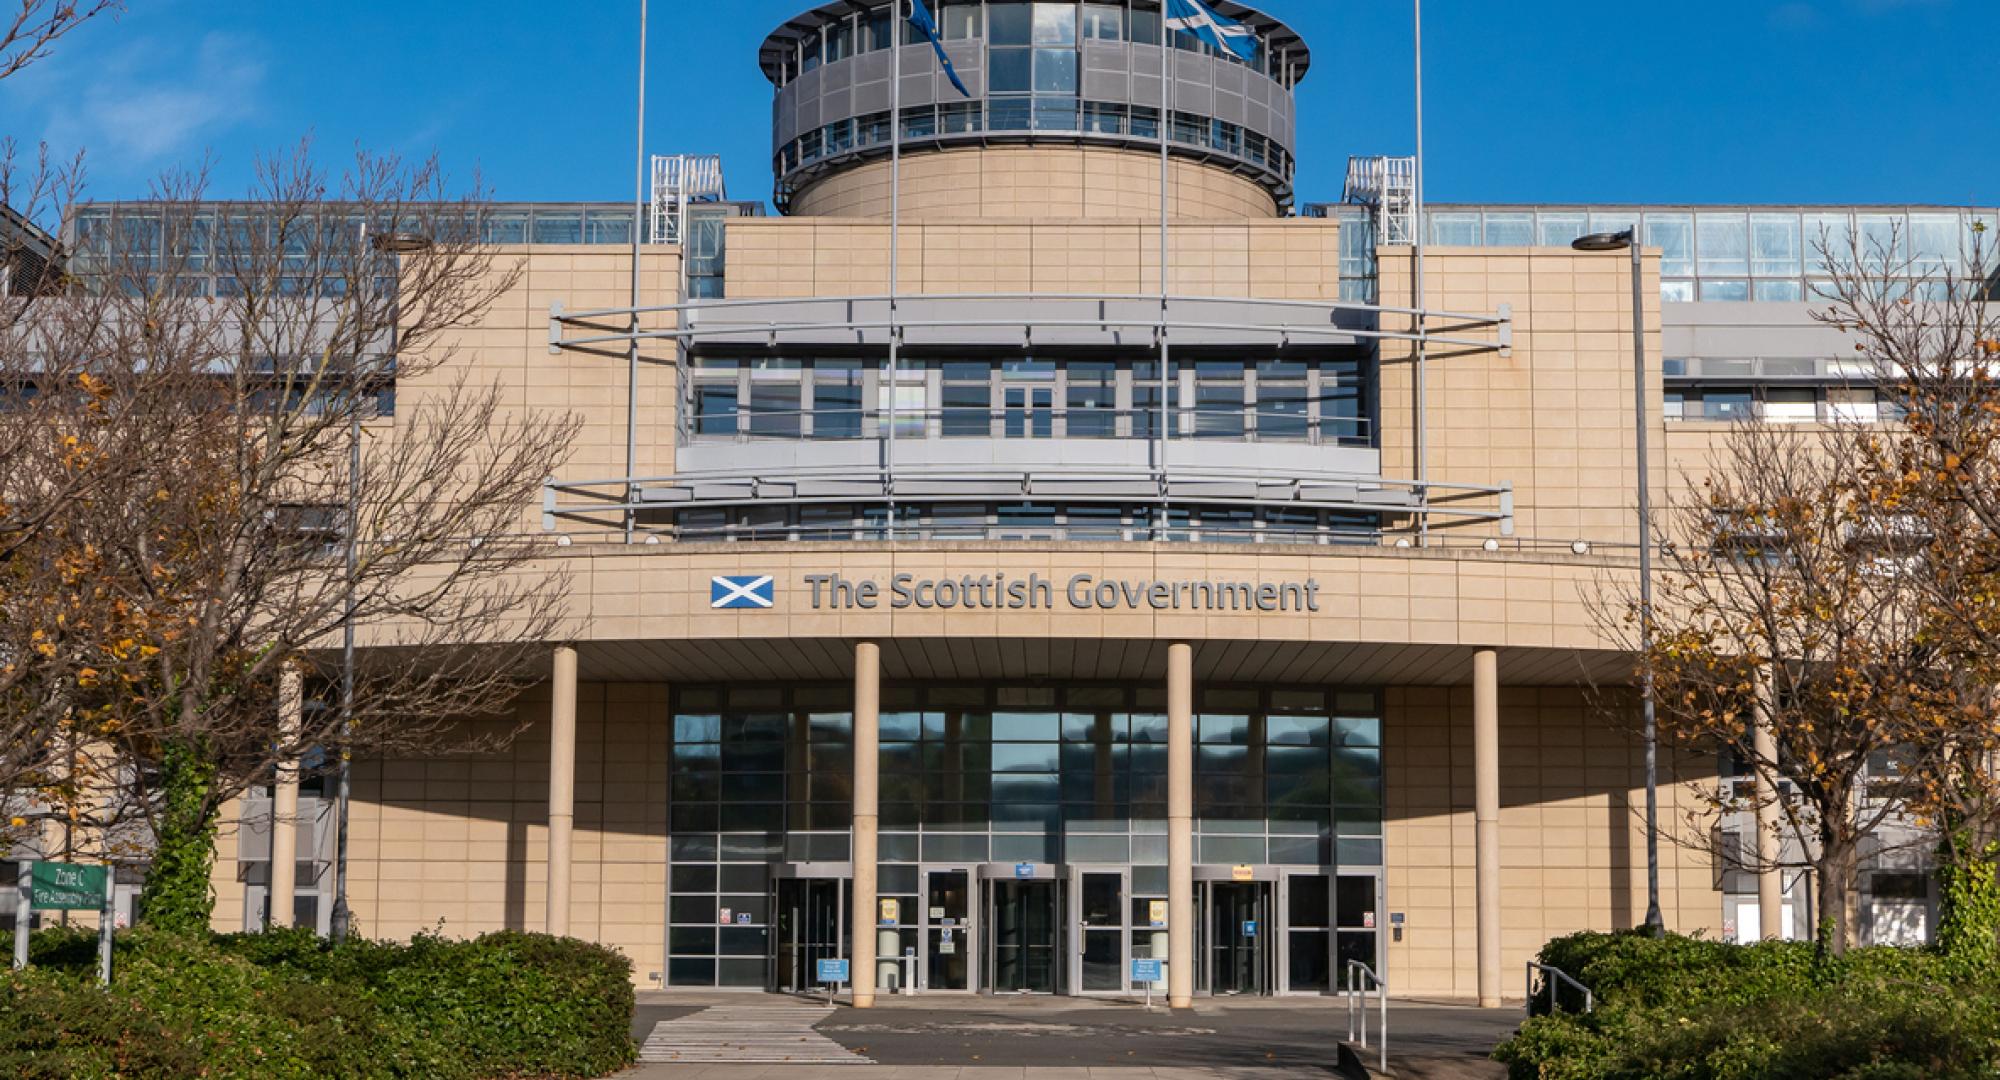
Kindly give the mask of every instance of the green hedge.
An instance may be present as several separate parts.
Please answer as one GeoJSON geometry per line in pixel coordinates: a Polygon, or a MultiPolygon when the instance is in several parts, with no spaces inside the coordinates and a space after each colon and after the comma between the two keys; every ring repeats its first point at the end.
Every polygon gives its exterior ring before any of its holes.
{"type": "Polygon", "coordinates": [[[1574,976],[1598,996],[1594,1014],[1547,1013],[1542,1007],[1496,1055],[1513,1077],[1540,1080],[1885,1080],[1993,1080],[2000,1075],[2000,985],[1987,978],[1963,979],[1942,957],[1926,950],[1863,948],[1840,958],[1821,957],[1809,943],[1773,942],[1744,947],[1687,937],[1653,938],[1638,934],[1580,934],[1552,941],[1540,959],[1574,976]]]}
{"type": "Polygon", "coordinates": [[[578,941],[502,932],[466,942],[425,935],[407,944],[352,942],[337,949],[304,932],[189,939],[137,931],[119,936],[117,977],[110,993],[96,988],[94,936],[52,929],[33,938],[34,966],[0,986],[0,1076],[31,1078],[237,1078],[486,1080],[502,1077],[596,1077],[617,1071],[632,1062],[630,964],[613,952],[578,941]]]}

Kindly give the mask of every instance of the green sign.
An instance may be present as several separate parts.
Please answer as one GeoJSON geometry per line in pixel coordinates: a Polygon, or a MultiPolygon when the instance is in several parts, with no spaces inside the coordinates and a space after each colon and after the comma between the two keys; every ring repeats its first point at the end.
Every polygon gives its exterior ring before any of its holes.
{"type": "Polygon", "coordinates": [[[106,867],[42,862],[37,862],[32,865],[30,888],[32,908],[36,910],[100,910],[104,903],[107,871],[106,867]]]}

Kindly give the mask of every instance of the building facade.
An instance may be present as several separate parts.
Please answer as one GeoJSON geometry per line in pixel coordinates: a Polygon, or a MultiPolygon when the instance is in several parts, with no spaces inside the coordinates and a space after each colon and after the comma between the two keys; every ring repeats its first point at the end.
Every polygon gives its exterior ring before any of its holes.
{"type": "MultiPolygon", "coordinates": [[[[936,4],[964,97],[923,42],[896,43],[889,6],[834,3],[803,12],[768,37],[758,60],[773,86],[778,217],[726,202],[699,204],[632,256],[629,209],[498,207],[490,250],[525,272],[465,342],[458,375],[499,385],[513,408],[577,413],[584,432],[531,530],[549,545],[536,569],[571,581],[570,636],[550,642],[544,681],[517,706],[524,733],[499,755],[357,763],[345,885],[361,933],[550,929],[620,948],[642,986],[807,991],[824,959],[848,959],[862,999],[878,993],[1140,994],[1133,960],[1160,960],[1169,996],[1335,993],[1365,965],[1400,995],[1498,1001],[1551,936],[1638,925],[1648,905],[1643,750],[1635,738],[1630,656],[1599,617],[1636,575],[1638,486],[1662,499],[1738,416],[1807,423],[1875,408],[1809,315],[1815,229],[1871,231],[1896,216],[1917,253],[1955,258],[1981,211],[1750,207],[1432,207],[1420,256],[1389,183],[1350,183],[1350,202],[1295,210],[1296,87],[1310,72],[1308,46],[1279,20],[1237,3],[1215,5],[1259,35],[1249,63],[1162,35],[1157,2],[936,4]],[[1640,310],[1625,259],[1571,249],[1581,233],[1631,225],[1646,242],[1640,310]],[[1652,473],[1637,471],[1632,350],[1635,319],[1647,346],[1643,388],[1652,473]]],[[[1758,882],[1713,854],[1708,798],[1730,767],[1712,754],[1662,752],[1660,901],[1671,929],[1744,937],[1811,926],[1803,882],[1780,880],[1786,925],[1758,910],[1758,882]]],[[[333,814],[308,792],[295,896],[269,896],[270,804],[246,800],[218,867],[221,929],[263,925],[272,906],[323,927],[335,883],[333,814]]],[[[1882,920],[1920,935],[1927,885],[1884,867],[1882,920]]],[[[424,386],[398,386],[396,424],[423,414],[424,386]]],[[[1394,162],[1361,163],[1358,178],[1394,179],[1394,162]]]]}

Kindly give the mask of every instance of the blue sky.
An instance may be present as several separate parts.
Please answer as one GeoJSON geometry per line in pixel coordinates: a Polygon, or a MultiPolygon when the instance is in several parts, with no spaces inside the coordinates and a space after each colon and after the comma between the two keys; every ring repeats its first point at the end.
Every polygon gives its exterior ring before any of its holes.
{"type": "MultiPolygon", "coordinates": [[[[1429,194],[1438,201],[1877,202],[2000,203],[2000,141],[1989,132],[1989,46],[2000,29],[2000,0],[1429,0],[1426,15],[1429,194]]],[[[499,199],[627,199],[632,192],[636,0],[349,0],[344,5],[245,0],[132,0],[124,17],[92,25],[61,44],[58,56],[0,83],[0,135],[87,153],[95,198],[140,197],[161,170],[212,160],[214,197],[243,194],[257,159],[310,134],[322,158],[337,163],[357,147],[416,156],[436,150],[456,176],[479,174],[499,199]]],[[[733,196],[768,197],[770,90],[754,63],[761,37],[811,0],[653,1],[648,151],[724,153],[733,196]]],[[[1349,153],[1407,153],[1412,146],[1409,0],[1266,0],[1264,8],[1296,26],[1314,48],[1314,70],[1301,90],[1300,196],[1306,200],[1336,199],[1349,153]]]]}

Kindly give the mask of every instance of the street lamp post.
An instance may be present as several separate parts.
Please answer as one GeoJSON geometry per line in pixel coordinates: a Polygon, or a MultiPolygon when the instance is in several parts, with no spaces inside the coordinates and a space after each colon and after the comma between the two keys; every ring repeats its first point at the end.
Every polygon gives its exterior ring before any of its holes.
{"type": "MultiPolygon", "coordinates": [[[[374,273],[374,267],[363,262],[357,294],[354,363],[349,372],[349,471],[346,539],[344,555],[345,591],[343,618],[340,710],[343,739],[352,732],[355,689],[356,605],[362,427],[359,377],[363,352],[372,336],[367,307],[374,273]]],[[[334,898],[329,920],[329,936],[336,942],[346,941],[352,925],[347,893],[352,752],[344,744],[341,749],[336,795],[337,811],[334,898]]],[[[430,239],[411,233],[386,233],[369,236],[363,223],[363,260],[371,250],[393,258],[431,248],[430,239]]],[[[389,324],[391,354],[395,345],[396,328],[393,316],[389,324]]]]}
{"type": "Polygon", "coordinates": [[[1632,229],[1586,235],[1574,241],[1571,247],[1580,252],[1629,251],[1631,260],[1634,413],[1640,564],[1640,652],[1646,660],[1642,667],[1642,701],[1645,773],[1645,805],[1648,905],[1644,925],[1648,932],[1657,934],[1665,932],[1660,902],[1660,871],[1658,826],[1657,724],[1653,674],[1650,669],[1653,612],[1651,506],[1646,390],[1647,386],[1644,313],[1643,252],[1635,225],[1632,229]]]}

